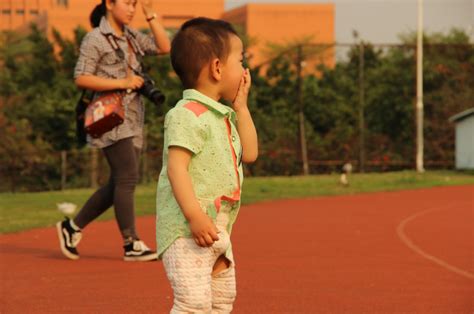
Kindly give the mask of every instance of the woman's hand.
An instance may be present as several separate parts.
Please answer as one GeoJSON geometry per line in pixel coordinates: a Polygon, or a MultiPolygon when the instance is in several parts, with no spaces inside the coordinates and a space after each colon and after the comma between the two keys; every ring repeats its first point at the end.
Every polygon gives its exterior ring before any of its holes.
{"type": "Polygon", "coordinates": [[[126,78],[122,80],[121,81],[121,89],[131,90],[135,90],[139,89],[143,86],[144,80],[141,76],[131,75],[126,78]]]}
{"type": "Polygon", "coordinates": [[[161,18],[153,9],[153,4],[154,0],[140,0],[140,1],[145,17],[149,23],[150,28],[156,43],[157,49],[157,54],[165,54],[170,52],[171,46],[167,31],[165,29],[161,23],[161,18]]]}
{"type": "Polygon", "coordinates": [[[146,18],[149,18],[153,13],[153,0],[140,0],[140,3],[142,7],[143,11],[144,14],[146,18]]]}

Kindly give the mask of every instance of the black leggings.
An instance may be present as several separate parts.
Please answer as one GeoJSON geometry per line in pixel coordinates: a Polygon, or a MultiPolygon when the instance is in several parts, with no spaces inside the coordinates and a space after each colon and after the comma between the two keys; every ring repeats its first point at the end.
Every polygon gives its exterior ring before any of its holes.
{"type": "Polygon", "coordinates": [[[81,229],[85,227],[109,208],[114,205],[116,219],[124,240],[138,239],[135,228],[134,203],[134,193],[139,177],[139,156],[140,150],[133,145],[133,138],[125,138],[103,149],[104,154],[110,167],[110,177],[108,183],[97,190],[88,200],[74,219],[74,223],[81,229]]]}

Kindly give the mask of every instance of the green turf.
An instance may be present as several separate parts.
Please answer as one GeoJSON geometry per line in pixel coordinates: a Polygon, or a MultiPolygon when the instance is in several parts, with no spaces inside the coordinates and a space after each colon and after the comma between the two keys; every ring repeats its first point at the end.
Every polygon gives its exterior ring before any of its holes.
{"type": "MultiPolygon", "coordinates": [[[[388,191],[438,186],[474,184],[474,172],[432,171],[421,174],[409,171],[402,172],[359,174],[350,175],[350,187],[345,187],[339,184],[339,175],[321,175],[302,177],[268,177],[246,178],[244,182],[243,195],[243,203],[246,204],[266,200],[309,197],[314,196],[350,194],[380,191],[388,191]]],[[[8,233],[31,229],[31,228],[51,226],[62,217],[56,208],[56,203],[68,201],[80,205],[92,194],[93,190],[89,189],[72,190],[34,193],[20,193],[16,194],[6,193],[0,194],[0,233],[8,233]]],[[[136,194],[137,215],[149,215],[155,213],[155,194],[156,184],[139,185],[136,194]]],[[[111,210],[98,219],[104,220],[113,218],[113,211],[111,210]]]]}

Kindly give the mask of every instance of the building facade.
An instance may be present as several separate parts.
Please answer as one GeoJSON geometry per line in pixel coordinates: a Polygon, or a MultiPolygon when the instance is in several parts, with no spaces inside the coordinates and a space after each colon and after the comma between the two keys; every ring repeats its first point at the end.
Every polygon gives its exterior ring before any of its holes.
{"type": "MultiPolygon", "coordinates": [[[[100,0],[0,0],[0,31],[5,30],[27,30],[30,23],[35,22],[50,35],[53,28],[59,30],[62,35],[67,38],[72,38],[74,29],[81,26],[90,31],[89,16],[96,5],[100,3],[100,0]]],[[[154,8],[161,14],[164,26],[169,29],[177,29],[186,20],[199,16],[204,16],[212,18],[220,18],[224,10],[224,0],[156,0],[154,8]]],[[[131,26],[138,29],[145,28],[149,28],[138,4],[136,14],[131,26]]]]}
{"type": "MultiPolygon", "coordinates": [[[[155,0],[155,10],[161,14],[163,26],[170,30],[177,30],[186,20],[200,16],[224,19],[242,28],[252,43],[248,49],[250,65],[255,66],[266,62],[271,57],[266,47],[271,43],[282,45],[300,40],[304,38],[309,38],[311,43],[320,44],[332,44],[335,40],[335,9],[333,4],[250,4],[228,11],[224,11],[224,0],[155,0]]],[[[27,31],[31,22],[35,23],[51,37],[52,29],[56,29],[66,38],[73,39],[74,29],[80,26],[90,31],[89,14],[101,0],[0,0],[0,30],[10,30],[27,31]]],[[[331,67],[335,64],[334,50],[331,46],[320,53],[313,55],[305,64],[305,69],[314,69],[315,65],[323,63],[331,67]]],[[[149,28],[139,6],[137,6],[137,12],[131,26],[138,29],[149,28]]]]}
{"type": "Polygon", "coordinates": [[[455,123],[455,165],[456,169],[474,169],[474,108],[472,108],[455,115],[449,119],[451,122],[455,123]]]}
{"type": "MultiPolygon", "coordinates": [[[[334,16],[335,12],[333,4],[266,4],[248,4],[230,11],[224,12],[223,19],[237,25],[240,25],[249,38],[252,43],[248,51],[251,56],[251,65],[257,65],[264,64],[273,54],[269,45],[274,44],[282,46],[288,45],[307,40],[311,43],[316,44],[333,44],[335,40],[335,35],[334,16]]],[[[324,47],[320,46],[312,50],[321,50],[320,52],[312,54],[306,63],[306,69],[312,69],[314,65],[322,62],[331,67],[334,65],[334,47],[324,47]]]]}

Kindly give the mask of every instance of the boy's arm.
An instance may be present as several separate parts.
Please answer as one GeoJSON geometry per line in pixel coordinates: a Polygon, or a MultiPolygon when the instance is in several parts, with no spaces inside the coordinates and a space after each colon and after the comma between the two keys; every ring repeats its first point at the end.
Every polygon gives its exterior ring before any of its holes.
{"type": "Polygon", "coordinates": [[[251,163],[257,160],[258,154],[258,140],[256,130],[249,110],[247,108],[243,110],[236,111],[237,115],[237,127],[241,142],[242,146],[242,161],[246,163],[251,163]]]}
{"type": "Polygon", "coordinates": [[[188,171],[188,167],[193,153],[186,149],[176,146],[170,146],[168,152],[168,167],[167,169],[168,177],[172,187],[173,193],[185,217],[189,223],[192,234],[197,244],[203,247],[210,246],[219,239],[217,235],[217,229],[212,221],[202,210],[193,189],[192,181],[188,171]]]}
{"type": "Polygon", "coordinates": [[[250,71],[246,69],[240,83],[236,98],[233,102],[233,107],[237,115],[237,127],[242,146],[242,161],[246,163],[252,163],[258,158],[258,139],[256,129],[250,112],[248,108],[248,95],[251,83],[250,71]]]}

